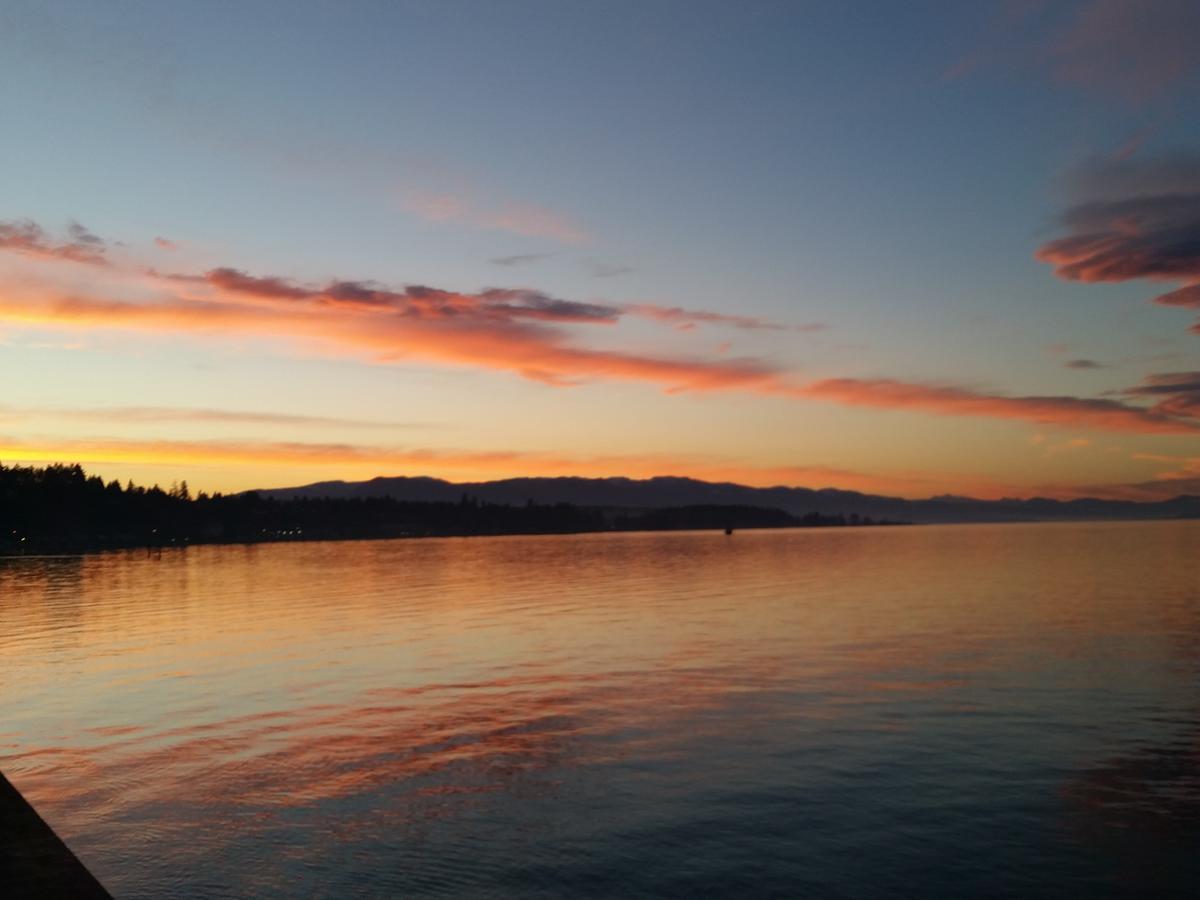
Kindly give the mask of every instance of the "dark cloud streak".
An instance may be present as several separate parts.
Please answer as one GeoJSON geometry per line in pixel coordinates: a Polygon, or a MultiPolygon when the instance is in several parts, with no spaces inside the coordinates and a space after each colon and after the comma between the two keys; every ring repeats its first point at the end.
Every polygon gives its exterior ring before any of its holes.
{"type": "MultiPolygon", "coordinates": [[[[1144,279],[1179,283],[1183,286],[1155,297],[1158,305],[1200,309],[1200,157],[1176,156],[1148,162],[1110,161],[1084,166],[1071,177],[1071,187],[1080,198],[1059,217],[1067,233],[1043,244],[1036,252],[1036,258],[1051,265],[1059,279],[1089,283],[1117,283],[1144,279]]],[[[1200,322],[1192,330],[1200,333],[1200,322]]]]}
{"type": "Polygon", "coordinates": [[[1156,414],[1182,418],[1190,418],[1200,420],[1200,371],[1186,371],[1182,372],[1159,373],[1146,376],[1141,383],[1122,392],[1128,396],[1149,398],[1157,401],[1150,411],[1156,414]]]}
{"type": "Polygon", "coordinates": [[[59,259],[80,263],[103,266],[108,264],[105,242],[85,227],[76,222],[71,222],[67,229],[69,240],[56,242],[39,224],[27,219],[0,221],[0,249],[40,258],[59,259]]]}
{"type": "Polygon", "coordinates": [[[506,256],[496,257],[489,260],[490,264],[507,267],[512,267],[532,264],[550,258],[556,254],[550,253],[539,253],[535,254],[518,254],[506,256]]]}

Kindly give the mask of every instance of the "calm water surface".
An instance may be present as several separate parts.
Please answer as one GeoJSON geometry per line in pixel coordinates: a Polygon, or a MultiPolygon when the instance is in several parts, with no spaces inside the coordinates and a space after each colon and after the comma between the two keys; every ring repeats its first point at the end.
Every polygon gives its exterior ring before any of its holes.
{"type": "Polygon", "coordinates": [[[938,897],[1195,895],[1200,865],[1200,523],[1105,523],[761,532],[534,537],[220,547],[69,558],[0,560],[0,766],[117,897],[688,896],[938,897]]]}

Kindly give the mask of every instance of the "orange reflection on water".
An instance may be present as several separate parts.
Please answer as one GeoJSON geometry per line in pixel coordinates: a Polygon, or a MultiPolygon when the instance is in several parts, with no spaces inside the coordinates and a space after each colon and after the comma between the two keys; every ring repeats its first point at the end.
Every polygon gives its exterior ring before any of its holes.
{"type": "MultiPolygon", "coordinates": [[[[626,535],[188,548],[155,556],[122,552],[84,558],[0,561],[0,764],[54,825],[81,843],[101,877],[125,878],[114,860],[151,852],[129,830],[149,827],[156,847],[178,868],[253,846],[292,846],[305,833],[331,847],[425,835],[434,821],[477,822],[510,816],[550,841],[567,810],[591,810],[594,817],[626,815],[643,793],[660,791],[659,811],[688,801],[689,791],[770,791],[803,782],[853,785],[858,771],[924,772],[925,759],[985,758],[970,730],[1003,722],[1016,731],[1041,714],[1101,732],[1112,711],[1087,692],[1119,663],[1124,688],[1154,683],[1167,639],[1197,626],[1195,582],[1176,565],[1200,529],[1173,524],[827,530],[769,533],[626,535]],[[1158,586],[1153,607],[1138,600],[1149,582],[1158,586]],[[1098,656],[1106,669],[1075,664],[1098,656]]],[[[942,791],[935,777],[909,774],[910,783],[942,791]]]]}

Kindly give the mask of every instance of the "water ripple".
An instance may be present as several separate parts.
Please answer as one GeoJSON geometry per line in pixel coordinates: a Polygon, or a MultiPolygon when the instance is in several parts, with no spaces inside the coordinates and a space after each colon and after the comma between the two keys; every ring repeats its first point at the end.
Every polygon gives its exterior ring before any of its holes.
{"type": "Polygon", "coordinates": [[[1196,685],[1200,667],[1200,577],[1191,557],[1200,540],[1197,523],[1157,523],[891,529],[438,540],[191,548],[162,553],[0,560],[0,764],[117,896],[800,896],[1129,896],[1190,887],[1199,875],[1191,851],[1200,836],[1200,764],[1196,685]]]}

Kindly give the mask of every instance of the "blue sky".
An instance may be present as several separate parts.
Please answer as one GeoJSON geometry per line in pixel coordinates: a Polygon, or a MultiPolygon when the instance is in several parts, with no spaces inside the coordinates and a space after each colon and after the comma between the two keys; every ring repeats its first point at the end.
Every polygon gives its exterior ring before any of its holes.
{"type": "MultiPolygon", "coordinates": [[[[521,288],[577,303],[671,306],[825,330],[728,329],[706,323],[683,332],[641,320],[592,331],[586,346],[658,358],[749,358],[798,379],[890,379],[1005,396],[1102,398],[1153,375],[1199,368],[1187,310],[1147,307],[1159,289],[1138,276],[1096,284],[1060,279],[1034,252],[1063,232],[1058,217],[1080,199],[1070,179],[1081,166],[1195,158],[1199,117],[1196,69],[1176,47],[1179,31],[1197,25],[1184,3],[1069,3],[606,3],[8,4],[0,19],[0,114],[10,126],[0,147],[1,220],[35,222],[51,235],[82,222],[125,267],[197,273],[224,268],[318,285],[335,279],[429,286],[470,296],[488,287],[521,288]],[[1105,368],[1064,369],[1066,358],[1096,358],[1105,368]]],[[[660,388],[585,373],[580,388],[535,385],[487,363],[329,357],[248,336],[214,341],[181,331],[129,334],[120,328],[69,327],[10,316],[0,373],[22,385],[10,403],[25,409],[156,407],[354,410],[356,415],[434,420],[444,433],[388,437],[388,448],[495,450],[585,460],[619,428],[631,455],[657,454],[666,466],[698,446],[731,470],[843,470],[907,491],[1132,483],[1190,465],[1199,448],[1187,433],[1121,435],[1120,451],[1100,450],[1093,423],[1000,416],[1015,447],[1051,428],[1096,445],[1091,463],[970,451],[997,423],[931,406],[901,413],[852,401],[837,408],[774,396],[662,395],[660,388]],[[748,404],[756,410],[717,447],[697,421],[740,422],[748,404]],[[855,444],[875,433],[896,445],[896,457],[865,457],[855,444]],[[510,411],[511,431],[485,425],[498,402],[510,411]],[[1128,455],[1171,457],[1156,473],[1128,455]],[[813,430],[848,436],[842,444],[811,438],[813,430]]],[[[88,440],[176,440],[178,428],[57,422],[9,427],[10,458],[88,440]]],[[[215,488],[332,472],[306,462],[283,469],[198,462],[215,488]]],[[[59,265],[42,280],[79,289],[93,274],[59,265]]],[[[292,443],[362,443],[362,435],[288,434],[292,443]]],[[[138,473],[150,478],[182,464],[141,454],[138,473]]],[[[91,463],[125,473],[132,464],[90,448],[91,463]]],[[[31,281],[29,253],[17,254],[9,277],[31,281]]],[[[267,441],[242,427],[217,439],[267,441]]]]}

